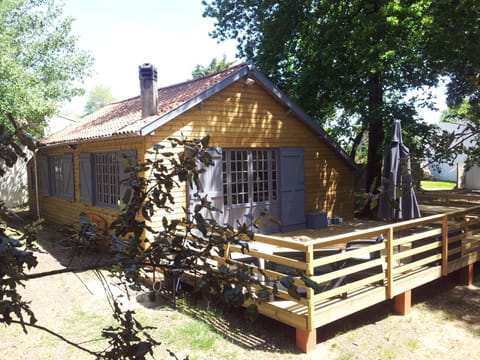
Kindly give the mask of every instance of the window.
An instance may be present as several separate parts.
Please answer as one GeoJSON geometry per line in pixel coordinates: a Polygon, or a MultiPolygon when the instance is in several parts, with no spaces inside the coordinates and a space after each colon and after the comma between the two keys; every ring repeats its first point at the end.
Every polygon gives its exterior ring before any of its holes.
{"type": "Polygon", "coordinates": [[[48,195],[68,200],[74,200],[73,162],[73,155],[69,154],[64,155],[59,155],[44,157],[40,157],[40,169],[41,191],[42,195],[48,195]]]}
{"type": "Polygon", "coordinates": [[[82,203],[106,207],[118,208],[123,197],[124,192],[129,185],[126,181],[129,175],[128,162],[136,159],[135,152],[127,151],[123,152],[84,153],[79,154],[80,192],[80,199],[82,203]]]}
{"type": "Polygon", "coordinates": [[[94,163],[95,167],[94,171],[96,195],[96,203],[108,206],[117,206],[120,199],[119,172],[119,162],[117,153],[103,153],[94,155],[94,163]]]}
{"type": "Polygon", "coordinates": [[[277,154],[276,150],[270,149],[246,149],[242,150],[224,150],[222,154],[222,176],[224,200],[224,205],[228,206],[264,203],[274,201],[278,199],[277,186],[277,154]]]}

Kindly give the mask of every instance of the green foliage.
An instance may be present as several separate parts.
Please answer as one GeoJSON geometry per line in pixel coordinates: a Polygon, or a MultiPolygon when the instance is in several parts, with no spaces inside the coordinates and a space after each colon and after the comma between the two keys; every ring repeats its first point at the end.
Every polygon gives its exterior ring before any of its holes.
{"type": "Polygon", "coordinates": [[[7,234],[8,222],[12,220],[11,217],[16,215],[4,207],[4,203],[0,200],[0,323],[11,324],[14,320],[19,321],[25,333],[26,331],[26,324],[33,324],[37,321],[27,302],[24,301],[17,290],[19,286],[24,286],[24,278],[27,271],[37,266],[37,260],[32,250],[33,244],[32,242],[33,234],[41,225],[41,221],[27,227],[23,235],[17,232],[17,239],[11,235],[7,234]],[[24,318],[27,317],[28,321],[24,318]]]}
{"type": "Polygon", "coordinates": [[[476,104],[480,99],[480,90],[478,76],[480,64],[480,44],[478,40],[480,33],[480,2],[473,0],[461,0],[453,3],[447,0],[438,0],[431,3],[431,27],[426,35],[431,40],[427,43],[430,63],[450,79],[447,85],[447,105],[454,108],[458,107],[467,99],[476,104]]]}
{"type": "Polygon", "coordinates": [[[447,162],[452,163],[457,155],[462,154],[467,155],[466,167],[468,168],[475,164],[480,164],[480,152],[477,145],[480,140],[480,86],[478,74],[480,73],[480,43],[476,40],[480,35],[480,4],[473,0],[465,0],[456,2],[454,7],[450,1],[442,0],[434,3],[432,21],[432,29],[438,29],[438,31],[432,31],[429,35],[432,39],[430,49],[432,60],[450,80],[447,86],[447,104],[450,108],[442,114],[442,121],[458,123],[458,129],[452,132],[440,131],[436,134],[433,143],[437,145],[432,158],[436,162],[447,162]],[[441,35],[448,32],[448,36],[441,35]]]}
{"type": "Polygon", "coordinates": [[[87,115],[95,111],[116,100],[112,93],[110,88],[106,86],[102,85],[97,85],[89,91],[88,97],[84,109],[84,115],[87,115]]]}
{"type": "Polygon", "coordinates": [[[205,66],[198,64],[192,72],[192,78],[194,79],[198,78],[226,69],[231,66],[234,62],[228,62],[226,59],[226,58],[225,54],[221,60],[217,60],[217,58],[213,58],[209,65],[205,66]]]}
{"type": "Polygon", "coordinates": [[[80,215],[80,224],[79,228],[74,226],[78,224],[69,224],[61,226],[57,231],[63,236],[62,245],[67,246],[72,249],[71,253],[72,257],[80,256],[86,254],[103,250],[107,248],[110,241],[110,236],[104,233],[104,229],[100,228],[99,225],[92,221],[85,213],[81,212],[80,215]]]}
{"type": "MultiPolygon", "coordinates": [[[[16,138],[8,131],[4,125],[0,123],[0,164],[5,165],[0,167],[0,178],[5,174],[5,167],[12,167],[16,162],[20,158],[26,158],[26,154],[16,138]]],[[[34,142],[27,137],[23,136],[23,132],[18,132],[21,137],[22,143],[28,145],[32,148],[34,147],[34,142]]]]}
{"type": "Polygon", "coordinates": [[[463,123],[467,121],[474,121],[473,114],[473,110],[472,106],[468,100],[464,100],[460,106],[456,107],[452,107],[442,112],[441,117],[441,122],[456,123],[463,123]]]}
{"type": "MultiPolygon", "coordinates": [[[[76,48],[76,38],[70,34],[72,20],[61,18],[62,7],[52,0],[7,0],[0,3],[0,178],[5,173],[5,167],[12,167],[19,158],[26,158],[21,145],[28,145],[33,151],[37,143],[28,133],[41,134],[45,116],[53,114],[60,102],[83,92],[73,84],[84,76],[91,62],[90,56],[76,48]]],[[[148,328],[144,327],[134,319],[132,311],[122,312],[115,301],[113,307],[115,320],[120,324],[116,327],[111,326],[105,329],[103,334],[109,341],[110,347],[103,352],[96,353],[70,341],[50,330],[36,324],[36,319],[28,303],[24,301],[18,291],[19,286],[24,286],[31,277],[51,276],[57,271],[32,274],[27,273],[38,264],[34,246],[35,234],[41,224],[41,220],[25,226],[23,231],[12,234],[7,224],[16,215],[5,207],[0,199],[0,323],[7,325],[19,323],[25,332],[29,326],[43,330],[88,353],[103,358],[132,358],[141,359],[152,352],[152,347],[157,344],[147,333],[148,328]]],[[[83,246],[97,240],[94,227],[83,221],[77,240],[78,245],[83,246]]]]}
{"type": "Polygon", "coordinates": [[[250,219],[248,224],[238,224],[237,230],[229,225],[218,225],[214,219],[203,215],[221,210],[212,207],[207,195],[202,197],[195,193],[196,204],[192,213],[186,209],[184,218],[170,220],[164,215],[161,230],[155,230],[146,225],[145,221],[150,221],[157,211],[171,212],[173,201],[172,190],[181,184],[194,188],[201,189],[201,174],[205,172],[205,167],[213,164],[208,136],[201,139],[169,139],[171,147],[178,150],[174,152],[162,152],[163,146],[157,146],[154,152],[155,157],[144,164],[131,164],[130,184],[133,191],[123,200],[126,206],[112,225],[115,232],[114,243],[117,264],[114,268],[114,274],[135,283],[141,281],[143,272],[146,266],[164,270],[189,271],[199,277],[197,290],[212,302],[224,306],[239,306],[249,299],[260,301],[268,295],[268,291],[249,266],[242,264],[231,265],[228,259],[226,264],[218,266],[210,260],[213,255],[222,256],[229,245],[237,245],[246,250],[260,219],[250,219]],[[252,291],[252,284],[264,290],[259,293],[252,291]]]}
{"type": "Polygon", "coordinates": [[[366,1],[290,0],[279,1],[261,0],[217,0],[203,2],[205,6],[204,15],[216,19],[215,28],[211,35],[219,40],[234,39],[238,41],[239,56],[251,59],[258,65],[259,69],[290,95],[319,123],[328,127],[328,131],[355,155],[364,138],[368,136],[367,149],[363,151],[367,158],[365,190],[374,182],[380,183],[383,147],[388,143],[388,135],[394,119],[401,119],[407,145],[416,158],[423,157],[434,133],[418,116],[416,106],[432,106],[431,95],[425,88],[436,85],[443,76],[450,78],[449,95],[451,101],[478,90],[478,79],[480,55],[478,39],[480,35],[478,2],[473,0],[449,1],[445,0],[387,1],[370,0],[366,1]],[[419,90],[419,96],[411,97],[411,90],[419,90]]]}
{"type": "Polygon", "coordinates": [[[72,19],[62,17],[62,6],[57,4],[55,0],[8,0],[0,2],[0,121],[12,134],[20,128],[34,135],[39,136],[45,123],[44,118],[53,114],[62,101],[66,100],[83,92],[76,84],[81,81],[92,61],[90,56],[76,47],[76,38],[71,35],[72,19]],[[13,120],[17,125],[12,124],[13,120]]]}
{"type": "MultiPolygon", "coordinates": [[[[4,175],[6,167],[11,167],[21,158],[27,157],[21,145],[34,149],[37,143],[29,134],[40,135],[44,124],[44,117],[53,114],[60,102],[81,93],[81,89],[71,84],[83,77],[91,61],[89,56],[75,47],[76,38],[70,34],[72,20],[62,18],[62,8],[52,0],[8,0],[0,2],[0,165],[0,177],[4,175]]],[[[14,237],[7,232],[7,224],[13,213],[0,201],[0,322],[8,325],[14,322],[19,322],[24,330],[36,322],[35,316],[17,290],[19,286],[23,286],[27,278],[26,271],[37,266],[37,259],[33,251],[33,243],[40,221],[24,227],[23,233],[14,237]]]]}

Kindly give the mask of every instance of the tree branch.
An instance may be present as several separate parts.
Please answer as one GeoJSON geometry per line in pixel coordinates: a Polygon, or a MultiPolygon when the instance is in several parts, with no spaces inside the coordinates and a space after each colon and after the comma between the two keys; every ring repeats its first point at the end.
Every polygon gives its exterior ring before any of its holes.
{"type": "Polygon", "coordinates": [[[14,278],[14,280],[30,280],[44,277],[49,276],[61,274],[66,273],[70,273],[68,272],[74,273],[92,270],[97,270],[105,267],[106,266],[104,263],[102,266],[98,265],[85,267],[75,268],[65,268],[48,271],[39,273],[30,274],[14,278]]]}

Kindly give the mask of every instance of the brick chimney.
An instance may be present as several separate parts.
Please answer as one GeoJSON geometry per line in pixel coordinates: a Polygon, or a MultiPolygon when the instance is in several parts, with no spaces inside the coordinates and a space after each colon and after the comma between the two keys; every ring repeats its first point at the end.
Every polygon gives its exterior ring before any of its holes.
{"type": "Polygon", "coordinates": [[[139,66],[139,74],[141,94],[142,114],[142,118],[157,114],[158,99],[157,80],[157,70],[151,63],[145,63],[139,66]]]}

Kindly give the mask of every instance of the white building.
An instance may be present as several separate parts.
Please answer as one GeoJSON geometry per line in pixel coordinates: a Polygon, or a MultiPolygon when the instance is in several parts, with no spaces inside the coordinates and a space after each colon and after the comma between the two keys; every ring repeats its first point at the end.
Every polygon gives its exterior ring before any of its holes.
{"type": "MultiPolygon", "coordinates": [[[[437,167],[433,165],[430,169],[430,171],[434,180],[453,181],[457,183],[457,188],[471,190],[480,190],[480,167],[474,166],[466,172],[464,171],[465,163],[467,156],[463,154],[457,156],[454,160],[453,164],[441,164],[437,167]]],[[[437,125],[443,130],[452,133],[459,133],[463,131],[465,127],[462,123],[449,123],[441,122],[437,125]]],[[[463,144],[469,147],[474,145],[470,140],[463,144]]]]}
{"type": "MultiPolygon", "coordinates": [[[[458,166],[462,169],[466,159],[466,156],[462,154],[456,157],[453,164],[444,163],[430,167],[430,171],[433,179],[435,180],[448,181],[453,181],[458,183],[458,173],[459,175],[458,166]]],[[[460,124],[441,122],[437,125],[441,128],[440,129],[451,133],[455,132],[455,133],[463,130],[463,126],[460,124]]]]}

